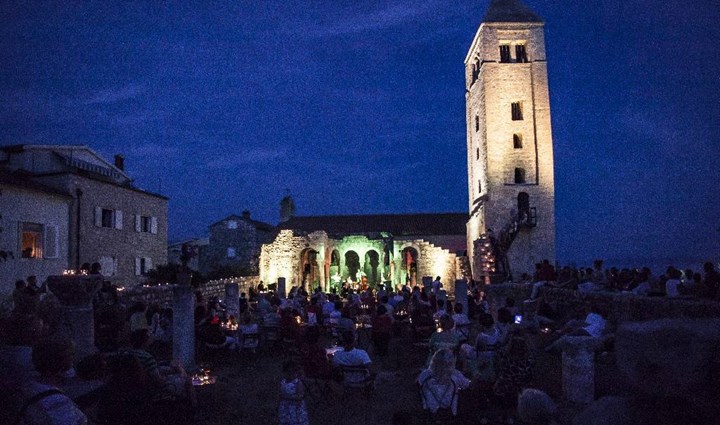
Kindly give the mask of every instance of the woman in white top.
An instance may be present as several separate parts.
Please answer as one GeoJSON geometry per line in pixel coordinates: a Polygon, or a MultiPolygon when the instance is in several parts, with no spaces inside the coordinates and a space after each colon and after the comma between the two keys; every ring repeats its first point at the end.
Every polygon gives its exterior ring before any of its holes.
{"type": "Polygon", "coordinates": [[[440,408],[449,408],[453,416],[457,415],[457,402],[458,398],[457,393],[461,390],[466,388],[470,385],[470,381],[459,371],[455,368],[456,364],[456,358],[453,352],[449,349],[444,348],[437,351],[432,357],[429,368],[423,371],[418,377],[417,381],[421,388],[423,405],[423,409],[436,413],[440,408]]]}

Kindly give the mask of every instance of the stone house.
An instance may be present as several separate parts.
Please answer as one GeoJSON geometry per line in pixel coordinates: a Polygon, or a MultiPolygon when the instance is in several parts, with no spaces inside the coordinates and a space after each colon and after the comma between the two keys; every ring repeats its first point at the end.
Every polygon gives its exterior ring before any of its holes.
{"type": "Polygon", "coordinates": [[[0,172],[0,294],[8,294],[12,292],[15,280],[24,279],[35,274],[41,283],[50,275],[62,274],[68,267],[68,221],[70,205],[72,198],[59,190],[34,182],[27,178],[0,172]]]}
{"type": "Polygon", "coordinates": [[[260,260],[260,280],[269,283],[276,282],[279,277],[285,278],[288,286],[320,287],[326,291],[343,283],[377,285],[381,283],[395,285],[407,283],[411,285],[421,283],[423,277],[440,276],[447,289],[452,289],[455,279],[461,278],[459,259],[465,255],[467,213],[446,213],[442,214],[353,215],[343,216],[318,216],[292,217],[280,225],[281,231],[272,243],[263,245],[260,260]]]}
{"type": "Polygon", "coordinates": [[[66,219],[68,230],[67,265],[76,270],[86,263],[99,263],[106,278],[117,285],[130,285],[143,281],[143,275],[155,265],[167,263],[167,198],[141,189],[133,185],[131,178],[125,173],[123,158],[118,155],[112,164],[86,146],[36,145],[14,145],[0,147],[0,169],[15,175],[23,175],[31,181],[54,189],[70,197],[70,207],[66,219]]]}
{"type": "Polygon", "coordinates": [[[184,254],[188,256],[188,261],[187,265],[191,270],[198,271],[200,270],[200,253],[209,243],[209,238],[205,237],[203,238],[194,238],[172,243],[168,245],[168,264],[182,264],[182,258],[184,254]]]}
{"type": "Polygon", "coordinates": [[[276,234],[276,228],[272,225],[252,219],[249,211],[245,211],[240,215],[231,215],[209,226],[209,243],[200,249],[200,272],[206,275],[221,270],[238,272],[243,271],[257,275],[260,248],[263,244],[272,241],[276,234]]]}

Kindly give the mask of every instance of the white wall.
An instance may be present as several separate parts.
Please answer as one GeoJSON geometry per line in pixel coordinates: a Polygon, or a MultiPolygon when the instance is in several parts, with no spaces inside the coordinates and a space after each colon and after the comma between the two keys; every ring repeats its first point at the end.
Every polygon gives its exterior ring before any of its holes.
{"type": "MultiPolygon", "coordinates": [[[[5,262],[0,258],[0,294],[8,294],[12,292],[15,280],[24,279],[31,275],[36,275],[39,282],[43,282],[49,275],[61,274],[63,270],[68,268],[68,227],[70,198],[0,183],[0,246],[0,250],[12,252],[14,258],[8,258],[5,262]],[[21,257],[20,222],[36,223],[45,226],[57,226],[57,251],[53,258],[26,259],[21,257]]],[[[51,253],[47,249],[44,255],[51,253]]]]}

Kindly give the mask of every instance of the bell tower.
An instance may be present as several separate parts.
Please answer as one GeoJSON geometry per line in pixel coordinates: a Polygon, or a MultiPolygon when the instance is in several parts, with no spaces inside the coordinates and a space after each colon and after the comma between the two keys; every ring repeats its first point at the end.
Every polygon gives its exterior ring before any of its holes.
{"type": "Polygon", "coordinates": [[[489,274],[499,281],[511,276],[517,280],[524,273],[533,274],[535,264],[547,258],[552,264],[555,260],[555,232],[553,147],[543,20],[518,0],[490,0],[490,4],[465,59],[468,187],[469,194],[468,253],[472,262],[473,279],[482,279],[489,274]]]}

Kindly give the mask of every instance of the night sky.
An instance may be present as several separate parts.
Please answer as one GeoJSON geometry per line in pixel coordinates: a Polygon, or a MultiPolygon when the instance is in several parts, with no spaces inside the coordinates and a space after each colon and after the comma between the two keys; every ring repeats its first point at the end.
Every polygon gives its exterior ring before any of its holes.
{"type": "MultiPolygon", "coordinates": [[[[255,219],[277,224],[279,201],[288,188],[296,202],[298,215],[467,211],[467,179],[465,145],[464,58],[487,7],[487,0],[304,1],[268,0],[229,2],[77,2],[24,2],[0,7],[0,144],[86,144],[110,160],[116,152],[126,155],[126,169],[139,187],[169,196],[169,240],[206,235],[208,225],[228,215],[250,209],[255,219]]],[[[558,260],[583,264],[594,257],[636,262],[670,258],[679,264],[720,257],[720,102],[718,98],[720,84],[720,6],[714,1],[617,0],[569,1],[525,0],[545,20],[555,153],[558,260]]]]}

